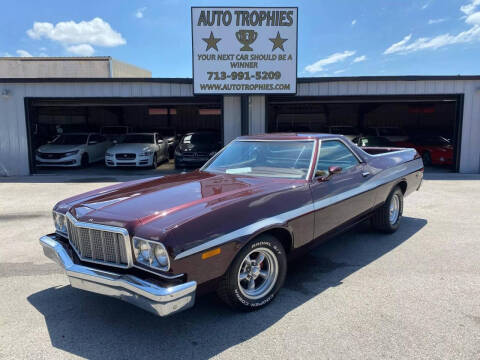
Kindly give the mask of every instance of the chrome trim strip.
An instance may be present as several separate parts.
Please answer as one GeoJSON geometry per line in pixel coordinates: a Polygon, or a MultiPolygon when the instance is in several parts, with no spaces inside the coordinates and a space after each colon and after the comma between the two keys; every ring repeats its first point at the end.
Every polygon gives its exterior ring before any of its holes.
{"type": "Polygon", "coordinates": [[[301,207],[269,218],[264,219],[241,228],[200,245],[182,252],[176,256],[174,260],[178,260],[183,258],[208,249],[215,246],[218,246],[235,239],[247,235],[252,234],[264,228],[269,226],[282,224],[297,217],[301,216],[307,213],[314,211],[313,203],[301,207]]]}
{"type": "Polygon", "coordinates": [[[168,287],[161,287],[155,284],[131,275],[123,275],[75,264],[61,244],[53,238],[49,236],[42,236],[39,240],[43,248],[44,254],[64,269],[72,287],[81,289],[96,293],[114,297],[130,303],[160,316],[165,316],[188,309],[194,305],[197,283],[194,281],[168,287]]]}
{"type": "Polygon", "coordinates": [[[310,204],[280,214],[251,224],[189,249],[178,254],[174,259],[177,260],[202,252],[212,247],[219,246],[240,237],[251,235],[264,228],[275,225],[281,225],[296,218],[332,205],[380,186],[391,182],[413,172],[420,170],[423,166],[421,159],[416,159],[407,163],[404,163],[377,173],[362,185],[356,188],[340,194],[320,200],[310,204]]]}
{"type": "Polygon", "coordinates": [[[380,157],[392,154],[392,153],[409,152],[415,151],[415,149],[407,148],[399,148],[399,150],[396,150],[382,153],[376,154],[372,154],[368,153],[360,147],[358,147],[360,150],[368,156],[376,158],[376,157],[380,157]]]}
{"type": "MultiPolygon", "coordinates": [[[[91,223],[87,223],[79,221],[69,212],[67,212],[66,215],[69,220],[73,223],[75,227],[79,227],[87,229],[91,229],[116,233],[121,234],[124,240],[124,244],[127,257],[127,263],[126,265],[103,261],[82,257],[80,253],[77,251],[76,246],[72,243],[72,239],[67,238],[71,246],[81,260],[87,262],[116,267],[123,268],[131,268],[133,265],[133,258],[132,251],[130,243],[130,236],[127,230],[123,228],[110,226],[99,224],[91,223]]],[[[115,241],[114,243],[115,248],[117,243],[115,241]]],[[[117,255],[117,251],[115,251],[116,257],[117,255]]]]}

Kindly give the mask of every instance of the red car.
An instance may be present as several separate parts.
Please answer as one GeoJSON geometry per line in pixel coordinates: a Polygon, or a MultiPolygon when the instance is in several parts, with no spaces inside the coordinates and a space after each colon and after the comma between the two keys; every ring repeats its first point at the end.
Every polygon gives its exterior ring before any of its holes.
{"type": "Polygon", "coordinates": [[[40,238],[45,255],[55,261],[64,269],[73,287],[119,298],[159,315],[164,316],[189,308],[194,304],[196,294],[215,290],[221,299],[234,308],[247,311],[258,309],[270,303],[283,285],[287,270],[287,259],[300,255],[312,245],[324,241],[333,235],[369,218],[376,229],[389,233],[396,231],[401,223],[404,197],[419,189],[423,175],[422,160],[414,149],[359,148],[341,135],[321,134],[269,134],[238,138],[218,153],[198,171],[119,184],[72,197],[56,204],[53,213],[56,232],[40,238]]]}
{"type": "Polygon", "coordinates": [[[398,142],[396,145],[407,148],[414,148],[422,157],[423,162],[426,166],[431,165],[453,165],[453,147],[448,139],[441,136],[427,136],[425,137],[418,137],[406,142],[398,142]]]}

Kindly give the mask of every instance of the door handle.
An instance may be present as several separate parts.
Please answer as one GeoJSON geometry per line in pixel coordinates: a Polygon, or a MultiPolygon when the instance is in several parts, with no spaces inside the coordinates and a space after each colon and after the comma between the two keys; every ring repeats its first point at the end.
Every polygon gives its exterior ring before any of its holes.
{"type": "Polygon", "coordinates": [[[366,171],[368,172],[362,172],[362,176],[365,177],[366,177],[371,174],[369,173],[371,172],[366,171]]]}

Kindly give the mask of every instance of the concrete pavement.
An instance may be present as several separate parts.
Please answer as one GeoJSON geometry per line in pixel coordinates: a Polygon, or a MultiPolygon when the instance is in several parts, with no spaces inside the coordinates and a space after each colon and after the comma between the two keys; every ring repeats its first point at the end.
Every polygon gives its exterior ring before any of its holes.
{"type": "Polygon", "coordinates": [[[51,207],[60,199],[123,179],[98,179],[103,183],[75,181],[60,177],[0,179],[0,231],[2,235],[0,246],[0,359],[47,359],[68,358],[113,359],[140,358],[179,359],[189,358],[202,359],[214,357],[228,359],[264,358],[269,359],[376,359],[380,358],[463,359],[480,359],[480,175],[429,174],[421,190],[406,199],[403,222],[399,231],[392,235],[379,234],[361,226],[317,248],[300,261],[290,264],[285,287],[270,306],[260,311],[246,314],[230,311],[214,295],[200,298],[193,309],[169,318],[159,318],[123,302],[68,287],[66,278],[56,266],[43,256],[38,240],[39,236],[52,231],[51,207]]]}

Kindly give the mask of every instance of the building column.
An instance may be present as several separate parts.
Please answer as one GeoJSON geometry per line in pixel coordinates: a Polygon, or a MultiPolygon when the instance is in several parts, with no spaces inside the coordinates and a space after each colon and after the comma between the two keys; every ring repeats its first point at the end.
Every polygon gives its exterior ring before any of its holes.
{"type": "Polygon", "coordinates": [[[225,145],[237,137],[241,135],[241,96],[223,96],[223,136],[225,145]]]}
{"type": "Polygon", "coordinates": [[[265,96],[249,96],[249,105],[248,109],[249,115],[249,134],[253,135],[256,134],[263,134],[266,130],[265,126],[266,120],[265,118],[266,110],[265,111],[266,101],[265,96]]]}

